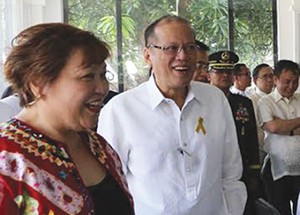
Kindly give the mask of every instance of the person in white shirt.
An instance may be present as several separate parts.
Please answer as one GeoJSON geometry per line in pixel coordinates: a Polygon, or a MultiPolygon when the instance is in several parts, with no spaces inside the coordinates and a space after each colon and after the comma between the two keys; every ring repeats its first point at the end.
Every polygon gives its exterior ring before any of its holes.
{"type": "Polygon", "coordinates": [[[176,16],[164,16],[150,24],[145,31],[145,39],[144,58],[147,64],[153,68],[152,73],[148,81],[133,89],[116,96],[105,105],[100,114],[98,131],[114,148],[120,156],[128,182],[130,191],[134,197],[135,211],[137,215],[195,215],[203,214],[242,215],[247,197],[245,186],[240,180],[242,172],[242,165],[233,118],[227,99],[223,93],[215,87],[200,82],[191,82],[196,64],[196,55],[195,34],[187,20],[176,16]]]}
{"type": "Polygon", "coordinates": [[[0,100],[0,123],[3,122],[4,122],[10,119],[16,115],[21,111],[20,100],[16,93],[0,100]]]}
{"type": "Polygon", "coordinates": [[[8,119],[9,119],[11,114],[11,110],[9,106],[6,104],[0,101],[0,123],[3,122],[4,122],[8,119]]]}
{"type": "Polygon", "coordinates": [[[248,97],[248,95],[246,89],[247,87],[251,86],[251,76],[249,68],[244,64],[242,63],[237,63],[239,64],[235,64],[233,71],[233,78],[234,78],[233,82],[233,86],[231,86],[230,91],[230,92],[234,94],[238,94],[243,96],[248,97]]]}
{"type": "Polygon", "coordinates": [[[297,90],[300,72],[299,64],[289,60],[280,60],[275,66],[274,72],[275,78],[275,83],[276,87],[274,91],[258,100],[258,119],[260,124],[265,131],[265,149],[270,158],[265,166],[263,174],[264,187],[266,188],[266,193],[267,199],[272,205],[276,207],[281,214],[286,215],[296,214],[298,194],[300,190],[300,104],[300,94],[294,92],[297,90]],[[290,201],[293,201],[293,214],[290,208],[290,201]]]}
{"type": "Polygon", "coordinates": [[[7,86],[9,87],[6,87],[2,93],[1,98],[2,99],[14,94],[14,91],[11,85],[7,86]]]}
{"type": "Polygon", "coordinates": [[[258,122],[257,109],[257,104],[259,99],[264,96],[272,92],[272,91],[274,87],[274,78],[273,69],[267,64],[264,63],[257,65],[254,69],[252,73],[253,81],[255,85],[253,93],[248,97],[252,100],[252,101],[255,113],[257,125],[257,130],[259,143],[260,157],[260,161],[262,165],[264,160],[266,153],[264,149],[264,134],[263,129],[259,126],[258,122]]]}

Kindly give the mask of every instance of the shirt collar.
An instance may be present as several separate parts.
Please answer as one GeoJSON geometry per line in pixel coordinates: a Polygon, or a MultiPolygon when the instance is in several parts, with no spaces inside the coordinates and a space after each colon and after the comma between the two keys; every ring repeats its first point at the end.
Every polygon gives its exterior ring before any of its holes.
{"type": "MultiPolygon", "coordinates": [[[[167,99],[161,92],[157,86],[154,78],[153,74],[152,74],[149,79],[147,85],[148,90],[150,97],[149,99],[152,110],[156,108],[161,103],[167,99]]],[[[185,101],[185,105],[184,106],[195,97],[194,90],[192,86],[190,84],[188,87],[188,93],[185,101]]],[[[199,100],[199,98],[196,99],[199,100]]]]}
{"type": "Polygon", "coordinates": [[[257,87],[255,89],[255,93],[260,97],[262,97],[268,94],[266,94],[266,93],[262,91],[257,87]]]}
{"type": "Polygon", "coordinates": [[[240,94],[238,95],[246,96],[246,95],[245,91],[242,91],[238,89],[234,86],[231,86],[230,88],[230,92],[234,94],[240,94]]]}
{"type": "Polygon", "coordinates": [[[189,91],[186,101],[188,102],[194,98],[200,102],[204,100],[205,100],[206,95],[202,92],[203,93],[199,93],[199,88],[196,87],[196,85],[211,85],[209,84],[208,84],[196,81],[191,81],[191,83],[189,87],[189,91]]]}
{"type": "Polygon", "coordinates": [[[154,109],[164,100],[164,96],[163,95],[158,88],[155,82],[155,80],[153,74],[152,74],[149,79],[147,84],[147,88],[148,88],[150,104],[152,109],[154,109]]]}
{"type": "Polygon", "coordinates": [[[198,100],[199,100],[195,95],[194,91],[196,90],[192,87],[194,86],[190,84],[188,87],[188,93],[185,101],[185,105],[184,106],[188,104],[189,102],[195,98],[198,100]]]}
{"type": "Polygon", "coordinates": [[[278,92],[277,88],[275,88],[274,92],[273,96],[274,95],[275,102],[280,102],[278,101],[282,100],[289,103],[291,100],[296,99],[295,95],[293,95],[289,98],[284,97],[278,92]]]}

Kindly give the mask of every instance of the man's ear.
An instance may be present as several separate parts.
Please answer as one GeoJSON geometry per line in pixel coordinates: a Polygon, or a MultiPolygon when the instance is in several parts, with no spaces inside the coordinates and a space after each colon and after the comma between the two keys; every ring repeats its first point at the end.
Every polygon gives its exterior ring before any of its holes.
{"type": "Polygon", "coordinates": [[[207,74],[207,78],[210,84],[211,80],[211,72],[208,72],[207,74]]]}
{"type": "Polygon", "coordinates": [[[252,79],[255,85],[257,84],[257,77],[252,79]]]}
{"type": "Polygon", "coordinates": [[[143,52],[144,56],[144,59],[146,63],[150,66],[152,66],[152,62],[151,58],[150,51],[148,48],[144,48],[143,52]]]}
{"type": "Polygon", "coordinates": [[[233,75],[233,81],[234,81],[238,80],[239,76],[237,75],[233,75]]]}
{"type": "Polygon", "coordinates": [[[278,77],[274,75],[274,79],[275,87],[277,85],[277,81],[280,79],[278,77]]]}

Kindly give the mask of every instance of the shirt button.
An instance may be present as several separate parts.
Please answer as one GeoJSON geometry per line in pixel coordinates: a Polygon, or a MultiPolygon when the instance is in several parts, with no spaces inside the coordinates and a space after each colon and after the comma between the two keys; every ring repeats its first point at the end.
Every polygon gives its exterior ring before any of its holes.
{"type": "Polygon", "coordinates": [[[186,171],[189,172],[192,170],[189,168],[187,168],[186,171]]]}
{"type": "Polygon", "coordinates": [[[186,147],[187,147],[187,143],[183,143],[183,146],[186,147]]]}

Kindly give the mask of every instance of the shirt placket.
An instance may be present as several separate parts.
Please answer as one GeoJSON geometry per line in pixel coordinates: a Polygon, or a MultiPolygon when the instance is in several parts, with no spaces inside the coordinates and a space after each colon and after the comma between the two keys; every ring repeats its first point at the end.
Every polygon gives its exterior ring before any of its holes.
{"type": "Polygon", "coordinates": [[[182,112],[180,115],[180,124],[181,144],[181,148],[180,146],[181,152],[181,156],[183,156],[184,164],[184,176],[185,182],[186,196],[189,201],[195,200],[197,196],[197,188],[195,172],[194,159],[194,154],[191,150],[191,148],[190,144],[188,140],[188,132],[187,134],[188,129],[186,129],[187,124],[187,120],[182,112]]]}

